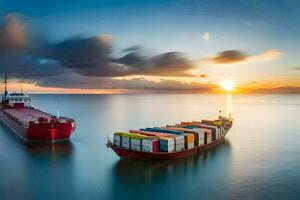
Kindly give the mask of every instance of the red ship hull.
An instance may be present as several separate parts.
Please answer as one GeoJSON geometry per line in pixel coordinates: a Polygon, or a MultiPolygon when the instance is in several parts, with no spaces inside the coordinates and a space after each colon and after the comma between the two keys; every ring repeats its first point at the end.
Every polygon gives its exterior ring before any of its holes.
{"type": "Polygon", "coordinates": [[[229,128],[226,132],[226,134],[209,144],[196,147],[186,150],[175,152],[168,152],[170,153],[162,152],[155,152],[157,153],[146,152],[134,151],[130,149],[121,148],[114,145],[110,142],[107,143],[107,147],[111,148],[120,158],[128,159],[143,160],[147,161],[164,160],[176,159],[186,157],[205,150],[216,145],[222,141],[224,140],[225,136],[229,130],[229,128]]]}
{"type": "Polygon", "coordinates": [[[0,120],[6,125],[18,136],[24,140],[28,142],[55,142],[68,140],[76,128],[74,120],[66,118],[62,118],[58,120],[52,120],[53,116],[47,113],[37,110],[33,108],[29,108],[23,109],[16,108],[14,109],[0,109],[0,120]],[[47,120],[41,121],[37,120],[42,117],[47,120]],[[34,122],[30,121],[29,120],[38,119],[34,122]]]}

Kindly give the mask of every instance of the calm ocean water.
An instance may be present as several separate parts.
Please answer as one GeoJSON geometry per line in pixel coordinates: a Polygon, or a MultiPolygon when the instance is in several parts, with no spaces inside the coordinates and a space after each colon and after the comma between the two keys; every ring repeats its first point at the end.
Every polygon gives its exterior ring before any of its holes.
{"type": "Polygon", "coordinates": [[[1,124],[0,128],[0,199],[122,199],[126,200],[137,199],[240,199],[300,199],[300,95],[161,95],[152,95],[33,95],[33,105],[51,113],[55,114],[59,100],[61,115],[68,116],[76,119],[78,128],[72,137],[70,143],[53,145],[28,145],[23,143],[15,137],[11,131],[1,124]],[[205,153],[178,160],[159,162],[144,162],[121,160],[109,149],[105,145],[107,139],[114,131],[151,126],[156,126],[191,120],[197,120],[216,117],[220,109],[225,113],[232,112],[234,119],[234,125],[223,143],[205,153]]]}

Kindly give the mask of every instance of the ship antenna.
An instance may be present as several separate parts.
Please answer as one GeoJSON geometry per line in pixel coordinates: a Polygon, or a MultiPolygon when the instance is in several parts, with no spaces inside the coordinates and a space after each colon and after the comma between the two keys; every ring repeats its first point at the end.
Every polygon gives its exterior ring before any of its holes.
{"type": "Polygon", "coordinates": [[[59,108],[60,104],[59,105],[59,101],[58,99],[57,110],[57,117],[59,120],[60,116],[60,112],[59,108]]]}
{"type": "Polygon", "coordinates": [[[6,98],[8,93],[7,88],[7,75],[5,72],[4,82],[3,82],[5,85],[5,90],[4,95],[6,98]]]}

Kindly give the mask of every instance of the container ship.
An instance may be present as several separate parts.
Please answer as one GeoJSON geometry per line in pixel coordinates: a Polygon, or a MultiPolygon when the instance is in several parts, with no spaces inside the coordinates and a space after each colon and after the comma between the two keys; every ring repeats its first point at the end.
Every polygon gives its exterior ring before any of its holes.
{"type": "Polygon", "coordinates": [[[3,95],[0,110],[0,120],[6,125],[18,136],[24,140],[28,142],[53,142],[64,141],[69,140],[70,136],[74,131],[76,127],[75,121],[69,118],[56,116],[50,114],[42,111],[31,106],[31,97],[27,94],[22,91],[18,93],[14,92],[10,94],[7,90],[7,75],[5,75],[5,91],[3,95]]]}
{"type": "Polygon", "coordinates": [[[113,134],[113,141],[108,140],[107,147],[110,148],[121,158],[152,161],[157,160],[166,160],[186,157],[193,154],[206,150],[206,149],[215,145],[222,141],[232,126],[233,121],[231,116],[227,117],[219,116],[218,120],[207,120],[187,122],[183,122],[173,125],[169,125],[162,127],[145,128],[138,130],[130,130],[127,132],[117,132],[113,134]]]}

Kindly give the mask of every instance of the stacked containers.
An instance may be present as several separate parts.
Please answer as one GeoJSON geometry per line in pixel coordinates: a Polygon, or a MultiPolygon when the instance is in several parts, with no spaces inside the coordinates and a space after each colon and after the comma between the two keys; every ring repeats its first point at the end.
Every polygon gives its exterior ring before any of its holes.
{"type": "Polygon", "coordinates": [[[198,135],[199,141],[198,139],[199,146],[204,145],[205,143],[205,134],[207,138],[207,134],[208,130],[207,129],[195,128],[193,129],[187,129],[190,130],[194,131],[198,133],[198,135]]]}
{"type": "Polygon", "coordinates": [[[192,130],[198,131],[202,134],[201,135],[200,137],[202,142],[200,142],[204,145],[211,143],[212,139],[212,130],[210,129],[205,128],[197,126],[198,127],[194,126],[196,127],[188,127],[190,126],[186,127],[192,130]]]}
{"type": "Polygon", "coordinates": [[[122,143],[121,141],[121,147],[123,148],[130,149],[130,138],[129,137],[125,135],[121,135],[122,140],[121,138],[122,143]]]}
{"type": "Polygon", "coordinates": [[[175,151],[180,151],[185,149],[184,138],[184,136],[180,135],[176,135],[165,133],[158,132],[142,131],[146,129],[143,129],[139,130],[130,130],[131,133],[136,133],[149,136],[155,136],[160,138],[161,137],[168,137],[173,138],[175,146],[175,151]]]}
{"type": "Polygon", "coordinates": [[[216,139],[220,138],[225,132],[223,124],[223,122],[219,120],[212,121],[206,122],[209,120],[202,120],[202,124],[203,123],[207,125],[215,126],[217,128],[216,139]]]}
{"type": "Polygon", "coordinates": [[[167,127],[161,127],[161,129],[167,130],[171,130],[180,131],[185,133],[189,133],[194,135],[194,144],[195,148],[197,146],[199,146],[200,142],[199,132],[197,131],[195,131],[193,130],[180,127],[178,127],[167,125],[167,127]]]}
{"type": "Polygon", "coordinates": [[[165,152],[171,152],[175,151],[175,147],[174,138],[168,137],[160,137],[160,151],[165,152]]]}
{"type": "Polygon", "coordinates": [[[130,149],[136,151],[142,151],[142,140],[146,138],[147,138],[147,136],[135,134],[132,134],[130,137],[130,149]]]}
{"type": "Polygon", "coordinates": [[[213,134],[212,137],[212,141],[214,141],[218,139],[220,135],[220,128],[218,126],[205,124],[201,124],[202,127],[209,128],[211,129],[213,134]]]}
{"type": "Polygon", "coordinates": [[[129,149],[133,148],[135,150],[139,149],[140,151],[141,147],[141,143],[140,140],[142,136],[143,135],[132,134],[130,133],[118,132],[113,135],[116,135],[121,137],[121,147],[124,148],[129,149]],[[131,140],[133,140],[133,144],[131,146],[131,140]]]}
{"type": "Polygon", "coordinates": [[[167,130],[162,129],[158,127],[154,127],[156,128],[152,128],[140,129],[142,130],[154,132],[159,132],[172,134],[184,136],[185,147],[186,149],[190,149],[194,147],[194,135],[189,133],[185,133],[181,131],[167,130]]]}
{"type": "Polygon", "coordinates": [[[145,152],[159,152],[159,140],[155,138],[145,138],[143,139],[142,140],[142,151],[145,152]]]}
{"type": "Polygon", "coordinates": [[[197,123],[187,122],[183,122],[180,124],[175,125],[177,126],[184,127],[192,130],[195,129],[201,129],[204,133],[204,145],[208,144],[212,142],[212,130],[210,128],[206,128],[202,126],[200,125],[202,124],[197,123]]]}
{"type": "Polygon", "coordinates": [[[141,151],[141,139],[137,138],[130,138],[130,149],[133,150],[137,151],[141,151]]]}
{"type": "Polygon", "coordinates": [[[124,148],[129,149],[136,151],[141,151],[144,149],[150,152],[158,152],[158,142],[157,138],[153,137],[151,137],[139,134],[127,133],[122,132],[118,132],[114,134],[114,145],[124,148]],[[147,141],[143,143],[143,141],[143,140],[147,140],[147,141]],[[143,149],[143,144],[144,144],[145,147],[143,149]]]}
{"type": "Polygon", "coordinates": [[[113,136],[113,144],[118,147],[121,147],[121,136],[119,134],[115,133],[113,136]]]}
{"type": "Polygon", "coordinates": [[[219,132],[219,128],[216,126],[208,125],[203,123],[197,122],[182,122],[183,125],[185,125],[189,128],[198,128],[196,127],[202,128],[206,128],[211,130],[211,142],[216,140],[217,138],[217,133],[219,132]]]}

